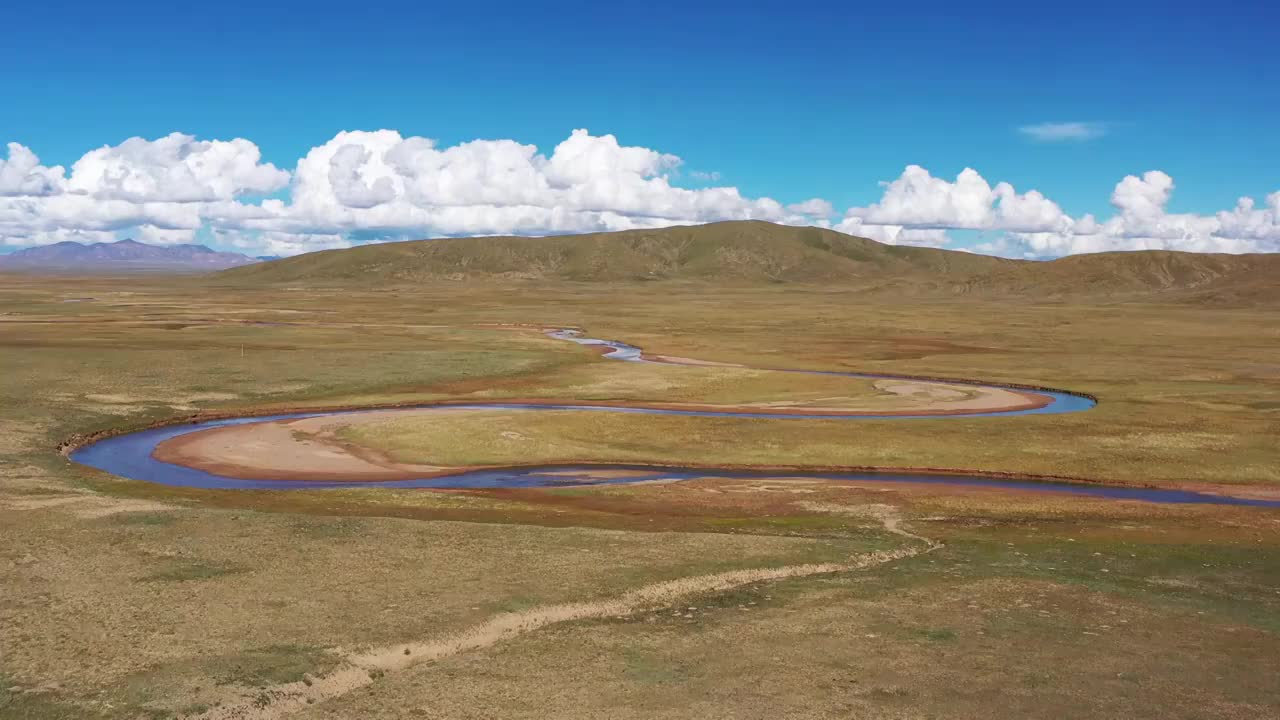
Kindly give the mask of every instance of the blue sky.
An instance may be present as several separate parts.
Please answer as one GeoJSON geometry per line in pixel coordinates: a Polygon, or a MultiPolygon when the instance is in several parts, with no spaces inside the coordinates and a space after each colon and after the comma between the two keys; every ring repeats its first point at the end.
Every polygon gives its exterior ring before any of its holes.
{"type": "Polygon", "coordinates": [[[678,184],[735,186],[748,198],[767,196],[787,204],[821,196],[837,209],[872,205],[910,163],[949,180],[970,166],[989,182],[1042,191],[1070,216],[1110,216],[1112,192],[1120,178],[1159,169],[1177,182],[1167,211],[1205,214],[1231,209],[1242,195],[1262,199],[1280,188],[1280,54],[1275,48],[1280,11],[1266,2],[1216,3],[1198,10],[1111,2],[954,4],[928,1],[907,3],[704,3],[694,10],[681,3],[651,2],[619,8],[607,3],[375,3],[219,3],[188,12],[170,3],[33,3],[7,8],[0,142],[15,141],[33,150],[44,165],[70,165],[88,150],[138,136],[152,140],[176,131],[203,139],[249,138],[267,161],[285,170],[340,131],[390,129],[449,145],[478,138],[510,138],[550,153],[575,127],[683,158],[678,184]],[[1044,123],[1085,123],[1099,136],[1086,140],[1038,141],[1017,129],[1044,123]],[[694,171],[720,174],[715,181],[697,181],[694,171]]]}

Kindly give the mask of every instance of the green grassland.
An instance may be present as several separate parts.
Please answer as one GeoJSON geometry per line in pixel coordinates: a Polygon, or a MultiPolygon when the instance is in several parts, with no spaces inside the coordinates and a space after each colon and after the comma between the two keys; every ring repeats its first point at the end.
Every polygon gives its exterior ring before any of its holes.
{"type": "Polygon", "coordinates": [[[1274,487],[1280,480],[1280,331],[1269,308],[1091,301],[1035,304],[965,298],[884,297],[838,286],[672,282],[601,284],[508,280],[262,287],[215,279],[3,279],[0,288],[0,662],[0,718],[161,718],[193,715],[330,673],[354,650],[438,637],[506,612],[615,596],[647,583],[729,570],[836,561],[858,553],[919,545],[876,520],[889,507],[910,531],[945,544],[939,550],[865,570],[740,587],[621,617],[566,623],[385,676],[296,717],[975,717],[1262,717],[1279,713],[1280,526],[1275,511],[1207,506],[1163,506],[1025,494],[738,480],[536,491],[203,491],[123,481],[68,463],[55,448],[72,435],[215,412],[519,397],[731,403],[772,398],[875,397],[865,382],[688,367],[643,368],[604,360],[587,349],[492,323],[573,325],[659,353],[760,366],[963,377],[1070,388],[1100,397],[1095,411],[1063,416],[885,421],[745,421],[571,413],[479,413],[383,428],[360,440],[416,460],[482,462],[595,459],[745,463],[946,466],[1170,485],[1191,481],[1274,487]]]}

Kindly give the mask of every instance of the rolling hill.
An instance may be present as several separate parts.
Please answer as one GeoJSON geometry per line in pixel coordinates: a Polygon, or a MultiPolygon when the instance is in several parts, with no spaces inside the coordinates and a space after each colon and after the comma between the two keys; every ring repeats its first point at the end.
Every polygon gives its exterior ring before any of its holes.
{"type": "Polygon", "coordinates": [[[1236,255],[1154,251],[1115,252],[1073,256],[1051,261],[1012,260],[950,250],[889,245],[820,228],[783,226],[757,221],[737,221],[661,229],[546,237],[483,237],[397,242],[318,252],[224,271],[213,276],[219,282],[259,284],[296,283],[331,285],[402,284],[441,279],[461,280],[495,278],[592,282],[607,281],[682,280],[690,281],[834,283],[872,293],[917,296],[1031,297],[1048,300],[1086,297],[1097,299],[1166,299],[1228,304],[1280,303],[1280,255],[1236,255]]]}
{"type": "Polygon", "coordinates": [[[1084,296],[1124,298],[1139,296],[1246,303],[1258,300],[1280,300],[1280,254],[1212,254],[1151,250],[1074,255],[1050,261],[1026,261],[1014,263],[987,274],[971,278],[963,283],[964,291],[979,294],[1032,295],[1051,298],[1084,296]]]}
{"type": "Polygon", "coordinates": [[[312,253],[220,274],[220,278],[269,282],[320,281],[370,281],[385,282],[492,277],[594,281],[654,280],[675,279],[795,282],[874,281],[915,274],[967,277],[996,269],[1011,261],[969,253],[889,245],[820,228],[783,226],[757,221],[738,221],[650,230],[544,237],[480,237],[399,242],[312,253]]]}

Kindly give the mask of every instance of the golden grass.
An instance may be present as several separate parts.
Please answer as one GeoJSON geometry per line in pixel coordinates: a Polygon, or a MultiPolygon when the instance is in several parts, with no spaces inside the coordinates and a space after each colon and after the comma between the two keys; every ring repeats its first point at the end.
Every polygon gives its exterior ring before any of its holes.
{"type": "Polygon", "coordinates": [[[96,702],[131,702],[130,690],[142,677],[156,695],[142,704],[170,707],[175,700],[223,701],[252,688],[217,689],[204,676],[229,659],[264,646],[287,644],[326,648],[389,644],[461,630],[510,609],[609,597],[622,588],[694,574],[839,561],[867,546],[855,540],[841,543],[812,539],[687,533],[664,535],[661,543],[638,541],[629,532],[370,519],[317,518],[176,509],[169,523],[129,523],[124,515],[87,520],[51,511],[18,511],[0,506],[15,562],[0,573],[6,588],[3,666],[13,685],[28,688],[56,681],[60,697],[101,697],[96,702]]]}
{"type": "MultiPolygon", "coordinates": [[[[1194,481],[1233,483],[1280,483],[1280,465],[1273,464],[1274,447],[1264,438],[1218,433],[1147,430],[1153,422],[1145,419],[1124,434],[1108,432],[1104,423],[1092,424],[1092,413],[1069,418],[1041,416],[971,419],[825,420],[720,418],[612,413],[599,411],[483,411],[461,413],[425,413],[343,428],[339,434],[345,440],[379,451],[398,462],[458,466],[595,462],[715,465],[783,465],[941,468],[1067,476],[1127,483],[1194,481]],[[1072,443],[1062,442],[1065,431],[1072,433],[1072,443]],[[1231,458],[1230,463],[1216,463],[1217,456],[1231,458]]],[[[1104,407],[1097,411],[1106,418],[1116,410],[1104,407]]]]}
{"type": "Polygon", "coordinates": [[[553,628],[516,643],[446,659],[430,672],[390,677],[375,690],[317,706],[301,716],[311,720],[335,720],[363,713],[392,720],[420,717],[423,711],[451,718],[618,718],[759,717],[899,719],[925,717],[1062,718],[1081,720],[1102,717],[1191,720],[1272,716],[1277,710],[1277,681],[1263,669],[1272,667],[1280,645],[1276,636],[1244,628],[1207,625],[1193,611],[1160,609],[1100,592],[1045,581],[955,580],[887,594],[867,577],[853,576],[753,589],[720,599],[690,601],[691,607],[628,618],[553,628]]]}

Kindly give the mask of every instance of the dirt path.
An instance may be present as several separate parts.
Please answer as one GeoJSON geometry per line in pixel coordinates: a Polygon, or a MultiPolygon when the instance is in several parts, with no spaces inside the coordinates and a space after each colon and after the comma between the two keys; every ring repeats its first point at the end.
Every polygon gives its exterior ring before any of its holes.
{"type": "Polygon", "coordinates": [[[438,638],[386,646],[348,655],[342,668],[322,677],[268,687],[241,702],[219,706],[199,715],[188,716],[187,720],[275,720],[372,684],[379,676],[473,650],[483,649],[557,623],[627,616],[638,612],[662,608],[694,595],[726,591],[743,585],[825,574],[862,570],[940,549],[942,544],[904,529],[896,508],[886,505],[848,507],[851,512],[878,519],[886,531],[922,545],[856,555],[843,563],[804,564],[774,568],[747,569],[683,578],[642,586],[611,599],[552,605],[515,613],[504,613],[465,630],[438,638]]]}
{"type": "Polygon", "coordinates": [[[896,507],[888,504],[846,505],[831,503],[799,502],[797,506],[811,511],[872,518],[880,522],[886,531],[896,535],[923,543],[931,550],[942,546],[933,540],[906,530],[903,526],[901,517],[896,507]]]}

